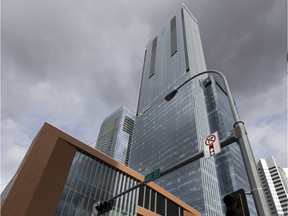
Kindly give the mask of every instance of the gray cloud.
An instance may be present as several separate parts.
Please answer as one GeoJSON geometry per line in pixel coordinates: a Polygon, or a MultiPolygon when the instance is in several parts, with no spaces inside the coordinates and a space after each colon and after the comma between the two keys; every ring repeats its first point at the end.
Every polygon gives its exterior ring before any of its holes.
{"type": "Polygon", "coordinates": [[[277,84],[285,75],[286,68],[285,57],[286,49],[284,45],[286,42],[286,5],[285,1],[228,1],[222,0],[204,6],[202,10],[194,13],[199,14],[198,18],[207,65],[208,68],[215,68],[223,71],[227,76],[236,94],[255,94],[277,84]]]}
{"type": "MultiPolygon", "coordinates": [[[[67,0],[59,1],[54,0],[46,1],[28,0],[24,1],[2,0],[2,93],[2,120],[2,152],[18,152],[18,159],[9,156],[14,154],[1,154],[2,180],[7,181],[18,166],[31,141],[46,120],[88,144],[96,140],[102,120],[119,107],[125,105],[135,110],[139,89],[145,45],[181,2],[169,0],[149,1],[114,1],[67,0]],[[18,141],[17,136],[22,138],[18,141]]],[[[286,2],[265,0],[240,1],[222,0],[213,1],[207,0],[184,0],[198,21],[208,69],[218,69],[226,74],[241,114],[246,123],[251,135],[251,142],[258,158],[267,156],[269,152],[261,148],[261,139],[266,139],[265,146],[277,155],[288,141],[284,130],[276,127],[277,123],[286,124],[282,121],[277,118],[287,112],[286,77],[286,46],[286,2]],[[270,139],[273,134],[277,137],[277,145],[270,139]]]]}

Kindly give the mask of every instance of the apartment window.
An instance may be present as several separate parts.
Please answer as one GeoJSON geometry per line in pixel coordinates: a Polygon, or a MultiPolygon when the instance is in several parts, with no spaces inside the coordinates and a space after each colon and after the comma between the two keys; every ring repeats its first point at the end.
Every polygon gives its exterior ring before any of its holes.
{"type": "Polygon", "coordinates": [[[176,16],[174,16],[172,20],[170,22],[170,44],[171,58],[177,51],[177,36],[176,21],[176,16]]]}
{"type": "Polygon", "coordinates": [[[279,196],[286,193],[284,192],[286,191],[280,191],[282,192],[277,192],[278,197],[279,196]]]}
{"type": "Polygon", "coordinates": [[[149,209],[150,199],[150,189],[147,187],[145,187],[145,197],[144,204],[144,208],[149,209]]]}
{"type": "Polygon", "coordinates": [[[164,196],[160,195],[162,194],[157,193],[157,206],[156,213],[157,213],[161,215],[165,215],[165,200],[164,196]]]}
{"type": "Polygon", "coordinates": [[[179,214],[178,206],[173,202],[169,200],[167,200],[167,216],[175,216],[179,214]]]}
{"type": "Polygon", "coordinates": [[[138,205],[142,207],[143,207],[143,203],[144,191],[144,186],[143,186],[139,188],[139,192],[138,205]]]}
{"type": "Polygon", "coordinates": [[[150,78],[154,75],[155,71],[156,58],[157,42],[157,37],[153,40],[152,45],[152,51],[151,58],[150,69],[149,78],[150,78]]]}
{"type": "Polygon", "coordinates": [[[151,190],[151,205],[150,209],[151,211],[155,211],[155,198],[156,192],[153,190],[151,190]]]}

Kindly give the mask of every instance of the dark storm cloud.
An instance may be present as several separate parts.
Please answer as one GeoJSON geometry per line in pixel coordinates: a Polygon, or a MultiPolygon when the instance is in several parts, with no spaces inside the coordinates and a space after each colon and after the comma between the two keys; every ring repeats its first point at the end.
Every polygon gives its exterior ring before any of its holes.
{"type": "Polygon", "coordinates": [[[278,84],[285,75],[286,68],[285,57],[286,50],[285,46],[286,42],[286,5],[285,1],[264,1],[260,0],[246,1],[233,1],[221,0],[219,1],[213,1],[208,4],[203,4],[200,10],[195,10],[195,15],[199,21],[199,25],[202,38],[202,42],[206,59],[207,68],[221,70],[226,74],[231,86],[233,86],[233,90],[237,95],[242,94],[256,94],[260,91],[265,91],[271,87],[278,84]]]}
{"type": "MultiPolygon", "coordinates": [[[[107,91],[107,97],[104,97],[108,104],[114,103],[115,99],[114,95],[120,91],[112,91],[108,84],[111,80],[111,85],[119,86],[115,73],[122,75],[126,73],[123,79],[130,77],[130,89],[139,88],[139,79],[141,72],[145,44],[160,26],[173,11],[180,1],[169,2],[159,1],[152,3],[148,1],[134,2],[105,2],[98,3],[87,1],[40,2],[31,0],[29,4],[23,2],[3,1],[2,49],[3,57],[3,67],[15,67],[24,80],[47,79],[50,73],[63,79],[69,75],[76,78],[80,74],[86,76],[88,81],[90,76],[94,78],[96,89],[98,85],[103,92],[107,91]],[[106,72],[110,78],[106,82],[106,89],[100,75],[106,72]],[[129,68],[119,64],[115,66],[117,60],[130,64],[129,68]]],[[[256,0],[250,1],[231,1],[225,0],[196,2],[186,0],[185,4],[190,8],[198,21],[208,69],[217,69],[223,71],[227,76],[236,94],[250,94],[276,85],[283,76],[283,69],[285,69],[285,20],[285,1],[256,0]]]]}
{"type": "MultiPolygon", "coordinates": [[[[85,86],[91,86],[94,81],[95,91],[93,95],[87,93],[87,97],[92,97],[100,93],[103,100],[109,105],[113,104],[118,105],[121,100],[127,101],[127,97],[123,98],[121,93],[123,89],[112,89],[113,86],[117,87],[121,83],[127,84],[130,79],[125,78],[124,73],[131,73],[131,67],[122,64],[132,65],[131,58],[131,53],[135,53],[133,43],[137,45],[137,38],[131,29],[137,30],[137,26],[141,26],[145,32],[150,29],[137,23],[137,17],[132,14],[127,13],[127,6],[116,2],[113,7],[108,3],[97,4],[92,2],[74,2],[66,1],[62,2],[54,1],[48,3],[36,1],[30,1],[25,3],[9,1],[3,3],[4,12],[3,17],[2,36],[3,42],[2,53],[3,69],[21,77],[22,81],[30,84],[38,81],[49,80],[54,84],[63,85],[70,89],[73,86],[78,86],[80,92],[85,90],[85,86]],[[118,81],[122,76],[124,81],[118,81]]],[[[139,68],[142,66],[138,65],[132,69],[139,68]]],[[[133,85],[130,89],[136,89],[133,85]]]]}
{"type": "MultiPolygon", "coordinates": [[[[2,0],[2,45],[2,73],[1,88],[2,107],[1,111],[2,131],[2,160],[7,161],[2,167],[2,179],[9,180],[15,171],[31,141],[45,120],[87,143],[96,140],[100,126],[104,118],[121,106],[125,105],[135,110],[138,96],[145,47],[148,42],[181,2],[180,0],[135,1],[101,0],[97,1],[89,0],[51,0],[47,1],[31,0],[22,1],[12,0],[2,0]]],[[[278,122],[272,121],[267,124],[266,118],[272,118],[284,112],[287,97],[283,91],[286,66],[285,60],[286,46],[286,2],[282,0],[184,0],[198,22],[208,69],[222,70],[226,75],[239,108],[240,114],[249,120],[247,126],[256,132],[251,136],[256,144],[257,158],[266,156],[274,134],[277,138],[278,148],[271,147],[275,153],[286,139],[282,128],[276,127],[278,122]],[[265,134],[269,134],[265,144],[267,148],[262,150],[259,144],[265,134]]]]}

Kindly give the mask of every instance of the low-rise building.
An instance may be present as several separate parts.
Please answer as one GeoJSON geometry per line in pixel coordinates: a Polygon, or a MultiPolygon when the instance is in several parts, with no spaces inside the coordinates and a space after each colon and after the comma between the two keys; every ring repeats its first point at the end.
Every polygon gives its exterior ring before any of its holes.
{"type": "MultiPolygon", "coordinates": [[[[1,210],[2,216],[26,215],[28,216],[59,215],[73,215],[90,216],[92,211],[93,204],[98,201],[103,202],[128,189],[139,183],[144,181],[144,176],[107,156],[56,128],[46,122],[35,138],[15,175],[1,195],[1,210]]],[[[145,186],[132,191],[116,199],[112,210],[104,215],[119,215],[152,216],[162,215],[169,216],[197,216],[201,215],[198,211],[174,196],[151,181],[145,186]]]]}

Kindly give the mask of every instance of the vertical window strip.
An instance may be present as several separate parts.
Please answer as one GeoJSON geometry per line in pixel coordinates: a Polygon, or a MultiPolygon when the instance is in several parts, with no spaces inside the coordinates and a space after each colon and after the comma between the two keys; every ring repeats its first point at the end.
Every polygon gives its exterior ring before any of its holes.
{"type": "MultiPolygon", "coordinates": [[[[114,194],[118,194],[120,193],[122,188],[121,189],[122,181],[122,177],[123,177],[122,173],[117,172],[117,182],[116,187],[115,187],[117,192],[114,194]]],[[[120,205],[121,199],[116,199],[115,206],[119,212],[120,208],[121,210],[121,203],[120,205]]]]}
{"type": "Polygon", "coordinates": [[[106,180],[107,172],[108,167],[104,164],[103,165],[103,171],[101,172],[102,176],[101,174],[100,186],[101,190],[100,195],[101,201],[104,200],[105,196],[106,193],[104,188],[106,180]]]}
{"type": "Polygon", "coordinates": [[[186,72],[189,72],[190,71],[189,64],[188,52],[187,48],[187,44],[186,31],[185,27],[184,12],[182,7],[181,12],[182,24],[183,34],[184,44],[185,60],[186,68],[186,72]]]}
{"type": "Polygon", "coordinates": [[[149,78],[150,78],[154,75],[155,71],[156,56],[157,42],[157,37],[153,40],[152,45],[152,52],[151,56],[150,69],[149,78]]]}
{"type": "MultiPolygon", "coordinates": [[[[133,203],[131,210],[134,214],[135,214],[138,201],[139,197],[139,187],[137,190],[133,190],[132,193],[132,205],[133,203]]],[[[133,185],[131,186],[134,186],[139,182],[134,179],[133,180],[133,185]]]]}
{"type": "MultiPolygon", "coordinates": [[[[72,195],[70,201],[68,210],[67,214],[70,215],[70,214],[74,214],[75,208],[75,206],[73,204],[74,197],[81,196],[83,200],[85,197],[84,189],[85,189],[84,177],[86,173],[87,169],[87,164],[85,158],[85,156],[83,156],[82,159],[81,169],[79,170],[79,174],[76,186],[79,190],[78,192],[77,189],[75,191],[71,191],[72,195]],[[79,184],[81,186],[78,188],[79,184]]],[[[80,202],[79,208],[82,209],[83,202],[80,202]]]]}
{"type": "MultiPolygon", "coordinates": [[[[122,174],[122,188],[120,192],[120,193],[124,191],[125,191],[126,183],[126,175],[124,174],[122,174]]],[[[120,201],[121,212],[122,211],[124,210],[124,206],[123,201],[124,203],[126,194],[120,198],[121,203],[120,201]]]]}
{"type": "Polygon", "coordinates": [[[176,21],[176,16],[174,16],[170,22],[170,50],[171,58],[177,51],[177,38],[176,21]]]}
{"type": "Polygon", "coordinates": [[[96,194],[97,194],[96,192],[98,189],[95,184],[96,180],[99,175],[98,176],[99,163],[94,160],[93,163],[94,171],[93,169],[94,174],[92,182],[93,188],[93,192],[92,199],[95,200],[96,198],[96,194]]]}
{"type": "Polygon", "coordinates": [[[137,105],[137,112],[136,117],[138,116],[140,105],[140,97],[142,90],[142,86],[144,74],[144,72],[146,60],[147,49],[145,47],[144,61],[142,70],[142,74],[140,87],[138,100],[137,105]]]}
{"type": "MultiPolygon", "coordinates": [[[[131,213],[130,208],[132,207],[130,207],[132,199],[131,201],[131,192],[130,192],[128,193],[127,194],[125,203],[126,205],[126,211],[128,214],[131,213]]],[[[128,184],[127,185],[127,189],[131,188],[132,187],[132,183],[133,181],[129,176],[127,179],[128,184]]]]}
{"type": "Polygon", "coordinates": [[[85,182],[86,186],[84,194],[85,197],[88,198],[89,201],[87,202],[85,207],[86,211],[89,211],[91,196],[92,189],[92,185],[90,184],[90,180],[92,176],[91,174],[93,173],[91,173],[92,167],[92,159],[89,157],[87,157],[87,171],[89,171],[85,173],[85,175],[87,178],[85,182]]]}
{"type": "MultiPolygon", "coordinates": [[[[124,174],[123,179],[122,191],[125,191],[126,190],[128,186],[127,184],[128,176],[127,178],[126,174],[124,174]]],[[[125,204],[127,199],[127,192],[126,194],[122,196],[122,201],[121,205],[122,207],[122,211],[125,211],[125,206],[126,208],[125,204]]]]}

